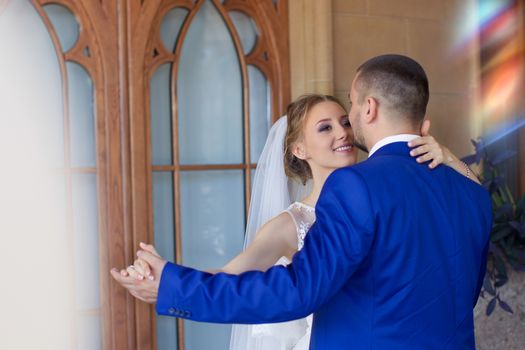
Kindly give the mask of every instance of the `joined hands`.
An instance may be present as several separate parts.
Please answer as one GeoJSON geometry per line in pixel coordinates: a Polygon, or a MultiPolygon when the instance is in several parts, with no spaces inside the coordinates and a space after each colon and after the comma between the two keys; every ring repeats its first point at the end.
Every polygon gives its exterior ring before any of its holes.
{"type": "Polygon", "coordinates": [[[167,262],[158,253],[153,246],[140,242],[140,249],[137,253],[137,258],[133,264],[124,269],[119,270],[115,268],[111,269],[110,273],[115,280],[131,293],[135,297],[147,303],[155,303],[157,300],[158,290],[162,271],[167,262]]]}

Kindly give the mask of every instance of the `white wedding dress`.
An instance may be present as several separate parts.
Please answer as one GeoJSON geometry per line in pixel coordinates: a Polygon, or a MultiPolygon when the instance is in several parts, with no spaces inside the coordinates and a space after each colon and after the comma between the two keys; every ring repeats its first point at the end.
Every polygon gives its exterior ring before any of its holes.
{"type": "MultiPolygon", "coordinates": [[[[315,209],[298,201],[311,191],[311,182],[303,185],[287,178],[283,166],[284,153],[283,146],[287,123],[286,117],[281,117],[272,127],[263,150],[259,159],[254,179],[252,196],[248,218],[245,239],[245,248],[253,241],[258,230],[267,222],[284,211],[290,215],[295,224],[298,242],[298,250],[302,249],[307,232],[315,220],[315,209]]],[[[309,346],[312,321],[312,315],[302,319],[282,323],[247,325],[233,325],[231,335],[230,350],[307,350],[309,346]]],[[[275,264],[287,265],[291,263],[287,258],[283,257],[275,264]]]]}
{"type": "MultiPolygon", "coordinates": [[[[242,326],[248,328],[248,339],[245,345],[247,350],[308,350],[312,323],[312,314],[307,317],[302,319],[280,323],[250,325],[242,326]]],[[[298,242],[298,250],[301,250],[304,244],[304,240],[308,231],[315,220],[315,209],[300,202],[294,202],[285,210],[292,218],[296,226],[298,242]]],[[[276,264],[287,265],[291,262],[285,257],[282,257],[276,264]]]]}

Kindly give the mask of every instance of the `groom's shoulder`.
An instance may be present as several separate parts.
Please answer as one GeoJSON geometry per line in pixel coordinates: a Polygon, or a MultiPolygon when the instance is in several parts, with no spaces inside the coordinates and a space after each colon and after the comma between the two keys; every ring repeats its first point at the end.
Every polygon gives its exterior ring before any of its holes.
{"type": "Polygon", "coordinates": [[[359,176],[359,171],[357,170],[356,172],[356,169],[357,165],[351,165],[334,170],[330,176],[332,178],[340,178],[348,176],[359,176]]]}
{"type": "Polygon", "coordinates": [[[338,177],[350,176],[357,177],[365,177],[368,173],[376,171],[381,168],[381,164],[376,164],[369,159],[364,161],[348,166],[340,168],[336,170],[332,173],[333,176],[338,177]]]}
{"type": "Polygon", "coordinates": [[[358,184],[362,185],[366,185],[366,178],[361,168],[357,165],[349,166],[337,169],[331,174],[327,180],[327,184],[333,185],[337,186],[338,184],[342,184],[346,186],[350,183],[358,184]]]}
{"type": "Polygon", "coordinates": [[[384,170],[384,162],[376,162],[372,159],[368,159],[355,164],[341,168],[337,169],[333,174],[339,174],[339,176],[357,176],[366,178],[367,175],[371,173],[384,170]]]}

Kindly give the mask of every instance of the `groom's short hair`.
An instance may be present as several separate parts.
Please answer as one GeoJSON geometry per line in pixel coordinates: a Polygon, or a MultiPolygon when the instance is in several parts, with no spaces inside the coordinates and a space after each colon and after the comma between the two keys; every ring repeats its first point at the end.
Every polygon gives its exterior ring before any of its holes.
{"type": "Polygon", "coordinates": [[[360,102],[367,95],[380,94],[389,109],[409,119],[413,126],[420,125],[424,118],[429,98],[429,89],[427,76],[421,65],[411,58],[401,55],[389,54],[375,57],[362,64],[357,70],[356,88],[360,102]]]}

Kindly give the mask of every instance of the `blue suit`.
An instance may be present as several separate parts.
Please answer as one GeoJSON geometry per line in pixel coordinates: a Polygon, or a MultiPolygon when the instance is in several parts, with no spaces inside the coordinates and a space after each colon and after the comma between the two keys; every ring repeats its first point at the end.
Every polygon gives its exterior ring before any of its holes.
{"type": "Polygon", "coordinates": [[[473,308],[477,300],[484,275],[491,222],[491,201],[487,192],[480,186],[445,166],[431,170],[412,159],[406,142],[396,142],[381,148],[367,160],[357,165],[337,170],[328,178],[316,206],[316,221],[306,238],[303,250],[296,254],[291,265],[274,267],[265,272],[250,271],[237,276],[220,273],[215,275],[168,263],[162,272],[157,305],[157,313],[200,321],[226,323],[256,323],[279,322],[303,317],[315,312],[310,349],[474,349],[473,308]]]}

